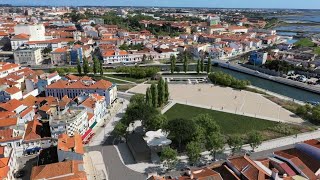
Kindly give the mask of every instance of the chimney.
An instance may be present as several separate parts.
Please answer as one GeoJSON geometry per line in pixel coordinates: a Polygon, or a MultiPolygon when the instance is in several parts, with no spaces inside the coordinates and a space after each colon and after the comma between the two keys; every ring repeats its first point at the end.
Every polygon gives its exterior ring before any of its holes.
{"type": "Polygon", "coordinates": [[[272,176],[271,174],[272,178],[272,179],[276,180],[280,180],[280,178],[278,174],[279,172],[277,169],[273,168],[272,171],[272,176]]]}

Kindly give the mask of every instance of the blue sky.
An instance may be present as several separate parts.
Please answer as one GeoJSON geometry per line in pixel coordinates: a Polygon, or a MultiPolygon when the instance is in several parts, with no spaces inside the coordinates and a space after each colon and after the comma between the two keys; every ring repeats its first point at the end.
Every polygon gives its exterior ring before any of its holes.
{"type": "Polygon", "coordinates": [[[76,6],[87,5],[93,5],[116,6],[155,6],[192,7],[209,7],[232,8],[280,8],[313,9],[320,9],[320,0],[0,0],[0,4],[26,5],[54,5],[52,6],[63,5],[69,6],[72,5],[76,6]]]}

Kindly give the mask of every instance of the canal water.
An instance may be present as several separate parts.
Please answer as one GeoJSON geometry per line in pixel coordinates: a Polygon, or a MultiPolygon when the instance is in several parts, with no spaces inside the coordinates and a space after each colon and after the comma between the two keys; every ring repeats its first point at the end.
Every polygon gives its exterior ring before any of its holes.
{"type": "Polygon", "coordinates": [[[213,67],[213,71],[222,71],[242,80],[249,80],[253,86],[255,86],[282,95],[302,101],[319,101],[320,103],[320,95],[307,91],[293,87],[282,84],[264,79],[260,78],[254,76],[239,72],[228,69],[217,67],[213,67]]]}
{"type": "MultiPolygon", "coordinates": [[[[320,103],[320,95],[307,91],[297,88],[278,83],[277,82],[271,81],[247,74],[235,71],[228,69],[213,66],[212,69],[213,72],[220,71],[231,75],[237,78],[242,80],[246,80],[250,81],[252,85],[272,92],[289,97],[295,99],[306,102],[309,101],[319,101],[320,103]]],[[[196,68],[196,66],[191,65],[189,65],[188,69],[193,72],[196,68]]],[[[170,70],[170,64],[165,67],[161,66],[163,70],[170,70]]],[[[181,71],[181,73],[183,68],[184,67],[180,66],[179,67],[181,71]]]]}

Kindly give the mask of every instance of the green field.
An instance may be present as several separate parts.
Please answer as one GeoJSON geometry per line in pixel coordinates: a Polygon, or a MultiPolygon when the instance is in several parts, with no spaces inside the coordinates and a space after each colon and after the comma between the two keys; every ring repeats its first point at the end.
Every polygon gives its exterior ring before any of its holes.
{"type": "Polygon", "coordinates": [[[172,119],[178,118],[191,119],[195,117],[200,114],[208,114],[212,116],[217,123],[221,128],[222,133],[226,135],[234,134],[238,134],[243,135],[253,130],[259,131],[264,134],[264,139],[270,139],[292,134],[308,131],[311,130],[306,127],[295,125],[282,124],[273,121],[266,120],[250,117],[228,113],[212,110],[189,106],[188,105],[176,104],[172,108],[168,110],[165,114],[169,120],[172,119]],[[287,134],[282,134],[278,132],[273,132],[273,128],[280,125],[281,127],[285,125],[284,129],[290,129],[291,132],[287,134]]]}
{"type": "Polygon", "coordinates": [[[125,75],[113,74],[108,74],[104,76],[111,77],[119,79],[133,82],[138,83],[144,82],[146,79],[138,79],[129,77],[129,75],[125,75]]]}

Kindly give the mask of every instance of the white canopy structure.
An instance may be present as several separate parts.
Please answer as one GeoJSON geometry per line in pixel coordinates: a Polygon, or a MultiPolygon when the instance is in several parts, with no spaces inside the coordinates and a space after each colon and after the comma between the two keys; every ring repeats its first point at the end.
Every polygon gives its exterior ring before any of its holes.
{"type": "Polygon", "coordinates": [[[164,132],[160,129],[156,131],[148,131],[145,135],[144,139],[149,147],[159,147],[166,146],[172,143],[173,142],[169,139],[167,139],[167,136],[168,134],[164,132]]]}

